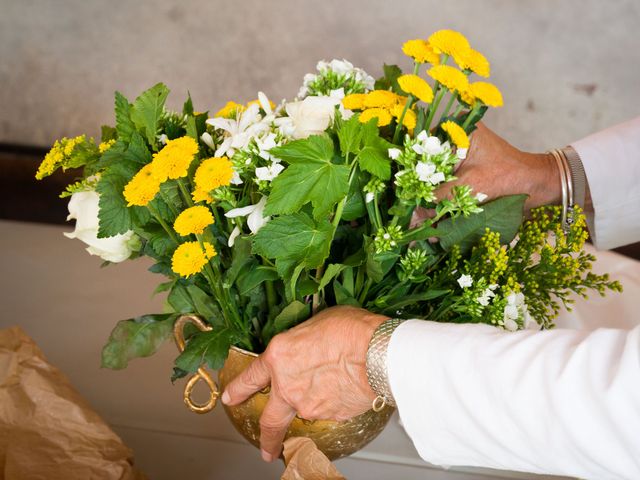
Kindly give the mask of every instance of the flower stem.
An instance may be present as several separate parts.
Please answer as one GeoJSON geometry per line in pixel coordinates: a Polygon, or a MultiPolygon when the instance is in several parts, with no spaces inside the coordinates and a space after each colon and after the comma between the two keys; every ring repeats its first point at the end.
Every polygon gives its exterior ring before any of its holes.
{"type": "Polygon", "coordinates": [[[180,243],[175,234],[172,228],[170,228],[162,218],[157,210],[149,203],[147,206],[152,216],[154,217],[167,233],[172,240],[177,244],[180,243]]]}
{"type": "Polygon", "coordinates": [[[177,181],[180,190],[183,196],[186,203],[191,208],[194,204],[190,195],[183,182],[183,178],[178,178],[177,181]]]}
{"type": "MultiPolygon", "coordinates": [[[[396,144],[399,139],[400,133],[403,126],[403,121],[407,111],[411,106],[414,100],[413,95],[409,94],[408,98],[404,108],[398,120],[394,134],[393,139],[393,143],[396,144]]],[[[414,67],[414,75],[417,75],[421,64],[420,62],[415,62],[414,67]]]]}
{"type": "Polygon", "coordinates": [[[441,83],[436,81],[435,86],[435,97],[434,101],[430,107],[425,129],[428,133],[430,131],[431,123],[433,119],[441,101],[446,91],[444,88],[441,88],[441,83]]]}
{"type": "Polygon", "coordinates": [[[479,109],[479,102],[476,102],[472,109],[469,113],[467,117],[462,125],[462,128],[466,131],[468,127],[475,115],[475,114],[479,109]]]}
{"type": "Polygon", "coordinates": [[[447,104],[439,121],[440,124],[447,116],[451,107],[452,107],[454,101],[456,97],[455,92],[450,92],[450,98],[447,104]]]}

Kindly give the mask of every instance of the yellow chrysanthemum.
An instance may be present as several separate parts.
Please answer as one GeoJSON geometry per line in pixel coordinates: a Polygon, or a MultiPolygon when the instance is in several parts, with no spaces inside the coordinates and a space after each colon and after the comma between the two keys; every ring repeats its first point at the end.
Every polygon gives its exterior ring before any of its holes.
{"type": "MultiPolygon", "coordinates": [[[[402,124],[411,132],[415,127],[417,122],[417,117],[415,111],[408,109],[405,113],[402,124]]],[[[391,108],[390,114],[399,121],[403,111],[404,111],[404,105],[398,104],[391,108]]]]}
{"type": "Polygon", "coordinates": [[[489,62],[483,54],[473,49],[469,49],[467,52],[462,54],[455,59],[460,68],[464,70],[470,70],[478,75],[486,78],[490,76],[490,66],[489,62]]]}
{"type": "Polygon", "coordinates": [[[427,74],[450,90],[462,92],[467,90],[469,86],[469,83],[466,75],[462,72],[454,67],[446,65],[441,65],[430,68],[427,72],[427,74]]]}
{"type": "MultiPolygon", "coordinates": [[[[252,105],[257,104],[261,107],[260,102],[258,99],[248,102],[246,105],[247,108],[251,106],[252,105]]],[[[273,101],[269,100],[269,104],[272,110],[274,110],[276,107],[275,103],[273,101]]]]}
{"type": "Polygon", "coordinates": [[[502,94],[496,86],[487,82],[475,82],[470,84],[469,88],[472,95],[486,105],[492,107],[501,107],[503,104],[502,94]]]}
{"type": "Polygon", "coordinates": [[[186,136],[172,140],[168,140],[165,147],[159,152],[155,154],[152,163],[154,166],[153,172],[159,182],[163,182],[169,179],[175,179],[187,176],[189,167],[198,151],[198,143],[191,137],[186,136]]]}
{"type": "Polygon", "coordinates": [[[408,40],[403,45],[402,50],[404,54],[412,58],[417,62],[422,63],[430,63],[434,65],[438,65],[440,61],[440,57],[433,49],[426,40],[420,39],[408,40]]]}
{"type": "Polygon", "coordinates": [[[360,123],[368,123],[372,118],[377,118],[377,126],[380,127],[386,126],[390,124],[392,118],[389,110],[382,108],[377,107],[375,108],[369,108],[365,110],[360,114],[359,119],[360,123]]]}
{"type": "Polygon", "coordinates": [[[125,187],[123,193],[124,198],[128,201],[128,206],[136,205],[137,206],[146,206],[156,196],[160,189],[160,183],[153,173],[153,164],[147,164],[133,177],[125,187]]]}
{"type": "Polygon", "coordinates": [[[233,176],[233,167],[231,161],[226,157],[213,157],[203,161],[197,169],[194,176],[195,188],[193,195],[194,202],[205,201],[210,202],[211,198],[209,192],[221,186],[229,186],[233,176]]]}
{"type": "Polygon", "coordinates": [[[411,74],[399,76],[398,79],[398,83],[402,90],[416,97],[420,100],[426,103],[431,103],[433,100],[433,91],[431,87],[424,79],[417,75],[411,74]]]}
{"type": "Polygon", "coordinates": [[[351,94],[343,97],[342,103],[345,109],[354,110],[362,110],[364,107],[364,100],[367,94],[351,94]]]}
{"type": "Polygon", "coordinates": [[[214,246],[207,242],[204,242],[204,251],[198,241],[186,242],[178,246],[172,257],[172,270],[180,276],[187,277],[200,273],[209,260],[217,255],[214,246]]]}
{"type": "Polygon", "coordinates": [[[112,139],[106,142],[101,142],[99,145],[99,152],[102,153],[106,152],[108,150],[114,145],[116,141],[115,139],[112,139]]]}
{"type": "Polygon", "coordinates": [[[442,130],[446,132],[450,138],[451,142],[459,148],[464,149],[468,149],[470,144],[469,138],[463,128],[456,123],[452,121],[447,121],[441,124],[442,130]]]}
{"type": "Polygon", "coordinates": [[[242,104],[239,104],[233,101],[228,101],[226,105],[216,112],[215,117],[234,118],[238,113],[242,112],[245,108],[242,104]]]}
{"type": "Polygon", "coordinates": [[[398,96],[394,93],[390,91],[386,90],[374,90],[365,95],[364,101],[364,108],[390,108],[398,102],[398,96]]]}
{"type": "Polygon", "coordinates": [[[175,231],[182,236],[186,236],[192,234],[199,234],[203,233],[205,228],[214,223],[214,218],[209,208],[202,206],[193,206],[180,213],[176,219],[173,226],[175,231]]]}
{"type": "Polygon", "coordinates": [[[461,33],[451,30],[445,30],[447,29],[435,32],[429,37],[428,42],[429,44],[437,54],[445,54],[453,57],[457,61],[458,57],[465,54],[471,48],[469,42],[461,33]]]}
{"type": "Polygon", "coordinates": [[[70,168],[69,163],[73,151],[77,145],[86,141],[86,135],[82,135],[77,137],[69,139],[66,137],[56,141],[41,163],[35,176],[36,179],[40,180],[54,173],[59,168],[70,168]]]}
{"type": "Polygon", "coordinates": [[[467,90],[460,92],[460,99],[465,103],[470,106],[473,106],[475,103],[475,98],[471,92],[469,88],[467,90]]]}

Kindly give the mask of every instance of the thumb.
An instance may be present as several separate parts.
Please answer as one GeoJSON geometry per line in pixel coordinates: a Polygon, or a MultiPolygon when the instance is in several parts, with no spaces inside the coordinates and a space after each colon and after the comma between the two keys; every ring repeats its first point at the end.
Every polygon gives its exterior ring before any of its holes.
{"type": "Polygon", "coordinates": [[[262,356],[258,356],[246,369],[231,382],[226,387],[221,399],[224,404],[229,405],[235,405],[244,401],[253,394],[261,390],[265,387],[270,384],[271,376],[262,356]]]}

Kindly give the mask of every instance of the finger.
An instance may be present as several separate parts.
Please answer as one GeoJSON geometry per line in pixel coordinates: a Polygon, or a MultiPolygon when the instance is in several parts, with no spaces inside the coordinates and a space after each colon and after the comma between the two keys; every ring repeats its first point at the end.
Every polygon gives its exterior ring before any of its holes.
{"type": "Polygon", "coordinates": [[[260,443],[262,456],[265,461],[270,462],[279,457],[282,447],[283,440],[289,425],[296,413],[293,407],[288,404],[276,393],[272,392],[271,396],[263,411],[260,421],[260,443]]]}
{"type": "Polygon", "coordinates": [[[222,403],[229,405],[235,405],[244,401],[253,394],[261,390],[265,387],[270,384],[271,377],[262,356],[258,356],[244,371],[228,384],[222,396],[222,403]]]}

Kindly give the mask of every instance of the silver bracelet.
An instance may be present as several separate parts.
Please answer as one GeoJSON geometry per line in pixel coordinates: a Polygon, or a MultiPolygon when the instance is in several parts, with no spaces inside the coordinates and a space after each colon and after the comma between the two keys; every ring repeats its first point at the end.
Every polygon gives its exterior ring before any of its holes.
{"type": "Polygon", "coordinates": [[[556,162],[560,177],[562,201],[561,226],[564,232],[567,233],[569,229],[568,217],[569,209],[571,202],[570,194],[572,193],[572,188],[570,184],[571,180],[568,174],[568,168],[566,165],[566,160],[559,150],[551,150],[550,152],[553,156],[556,162]]]}
{"type": "Polygon", "coordinates": [[[366,359],[366,367],[368,382],[374,392],[378,396],[373,400],[372,408],[375,412],[379,412],[387,405],[394,407],[396,406],[391,390],[388,379],[387,361],[387,350],[393,331],[405,320],[392,318],[385,321],[377,327],[372,336],[368,347],[366,359]]]}
{"type": "Polygon", "coordinates": [[[581,159],[579,155],[574,148],[570,146],[567,146],[560,150],[567,162],[571,175],[573,186],[574,204],[580,205],[584,210],[586,198],[586,186],[587,182],[586,175],[581,159]]]}

